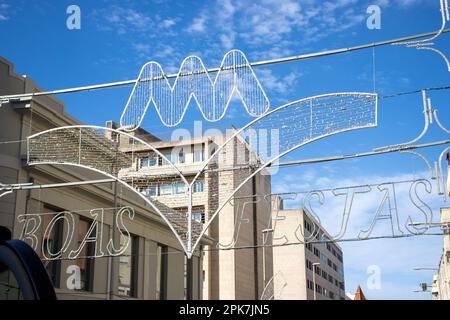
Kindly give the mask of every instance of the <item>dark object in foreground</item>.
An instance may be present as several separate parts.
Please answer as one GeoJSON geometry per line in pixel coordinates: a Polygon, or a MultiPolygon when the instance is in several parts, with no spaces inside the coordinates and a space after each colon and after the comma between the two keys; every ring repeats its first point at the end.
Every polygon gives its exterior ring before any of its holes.
{"type": "Polygon", "coordinates": [[[53,286],[45,269],[40,259],[34,250],[27,244],[23,241],[17,240],[11,240],[11,232],[6,228],[0,225],[0,272],[10,270],[15,277],[24,300],[57,300],[53,286]]]}

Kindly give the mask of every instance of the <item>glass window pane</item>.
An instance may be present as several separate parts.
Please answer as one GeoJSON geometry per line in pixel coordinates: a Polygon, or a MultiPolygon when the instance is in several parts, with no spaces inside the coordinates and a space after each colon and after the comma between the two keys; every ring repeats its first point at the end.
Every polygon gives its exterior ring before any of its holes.
{"type": "Polygon", "coordinates": [[[125,246],[128,241],[128,245],[122,256],[120,256],[119,265],[119,279],[118,290],[119,294],[134,297],[136,292],[135,283],[135,278],[137,275],[137,253],[138,255],[137,246],[137,237],[132,237],[122,234],[121,233],[120,240],[120,245],[121,247],[125,246]]]}
{"type": "Polygon", "coordinates": [[[171,195],[173,193],[172,188],[172,184],[161,184],[160,187],[160,195],[171,195]]]}
{"type": "MultiPolygon", "coordinates": [[[[84,245],[78,256],[82,258],[77,259],[77,264],[80,269],[81,282],[81,286],[80,290],[87,291],[92,291],[92,283],[93,267],[93,263],[94,259],[88,258],[93,256],[95,248],[93,242],[88,242],[84,244],[84,245]]],[[[78,248],[80,247],[88,232],[92,222],[80,218],[78,225],[78,248]]],[[[94,228],[91,233],[92,235],[96,232],[94,228]]]]}
{"type": "Polygon", "coordinates": [[[157,166],[158,162],[158,157],[156,155],[147,157],[141,159],[141,167],[150,167],[157,166]]]}
{"type": "Polygon", "coordinates": [[[168,161],[173,162],[171,161],[174,161],[172,159],[172,155],[171,151],[164,151],[166,152],[162,152],[162,155],[168,160],[167,162],[163,157],[162,160],[162,165],[168,165],[169,163],[168,161]]]}
{"type": "MultiPolygon", "coordinates": [[[[64,225],[62,219],[58,219],[61,215],[56,213],[54,214],[49,213],[42,216],[43,223],[42,230],[43,237],[42,239],[43,243],[41,248],[45,251],[45,256],[50,257],[50,253],[54,254],[60,251],[62,246],[63,227],[64,225]],[[47,230],[50,224],[52,225],[50,229],[47,230]]],[[[45,266],[54,287],[59,288],[60,284],[59,282],[61,261],[56,259],[57,260],[43,260],[45,266]]],[[[44,207],[45,212],[50,212],[54,210],[52,210],[44,207]]],[[[41,251],[41,258],[44,259],[44,255],[41,251]]]]}
{"type": "Polygon", "coordinates": [[[178,194],[185,194],[186,192],[186,187],[185,183],[181,182],[179,182],[174,185],[175,189],[175,193],[178,194]]]}
{"type": "Polygon", "coordinates": [[[204,154],[203,145],[201,146],[195,146],[194,151],[194,162],[200,162],[204,161],[204,154]]]}
{"type": "Polygon", "coordinates": [[[204,182],[203,180],[199,180],[194,183],[194,192],[203,192],[204,190],[204,182]]]}
{"type": "Polygon", "coordinates": [[[158,195],[157,190],[158,192],[158,186],[156,185],[149,185],[151,186],[142,187],[139,189],[142,194],[149,196],[156,196],[158,195]]]}

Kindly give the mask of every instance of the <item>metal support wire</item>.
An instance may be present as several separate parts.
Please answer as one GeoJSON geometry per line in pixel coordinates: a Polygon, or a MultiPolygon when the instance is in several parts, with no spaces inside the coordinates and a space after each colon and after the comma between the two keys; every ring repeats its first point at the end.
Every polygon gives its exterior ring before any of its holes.
{"type": "MultiPolygon", "coordinates": [[[[378,151],[372,151],[364,153],[358,153],[346,155],[342,155],[329,157],[313,158],[308,159],[282,162],[270,164],[268,167],[284,167],[307,164],[327,162],[343,160],[364,157],[380,155],[390,153],[401,152],[405,153],[409,150],[419,149],[437,146],[441,145],[450,144],[450,140],[443,140],[434,142],[416,145],[413,145],[395,149],[389,149],[378,151]]],[[[111,183],[117,181],[114,179],[103,179],[99,180],[89,180],[78,182],[72,182],[60,183],[37,185],[29,183],[21,183],[8,185],[0,183],[0,191],[8,191],[8,193],[19,190],[46,189],[50,188],[69,187],[94,184],[107,183],[111,183]]],[[[206,168],[203,172],[207,173],[214,172],[220,172],[237,170],[241,170],[250,167],[248,164],[247,166],[229,167],[218,169],[210,169],[206,168]]],[[[258,166],[252,165],[253,168],[258,168],[258,166]]],[[[433,175],[432,180],[437,178],[433,175]]],[[[0,197],[4,195],[3,193],[0,197]]]]}
{"type": "Polygon", "coordinates": [[[418,50],[426,50],[437,53],[445,62],[447,66],[448,71],[450,72],[450,63],[445,54],[439,50],[431,47],[435,44],[432,41],[436,39],[444,32],[447,21],[450,21],[450,17],[448,0],[440,0],[440,4],[441,18],[442,22],[441,27],[432,37],[415,41],[406,41],[392,44],[395,45],[403,45],[409,48],[415,48],[418,50]]]}
{"type": "MultiPolygon", "coordinates": [[[[356,46],[318,52],[314,53],[290,56],[288,57],[265,60],[250,63],[250,66],[254,67],[288,62],[315,58],[362,50],[377,47],[419,39],[436,35],[436,32],[430,32],[428,33],[418,34],[410,36],[356,46]]],[[[90,91],[129,85],[135,85],[139,79],[132,79],[134,80],[129,80],[84,86],[48,91],[0,96],[0,104],[15,101],[28,101],[35,97],[41,96],[54,95],[86,91],[90,91]]],[[[206,71],[212,73],[220,71],[220,68],[211,68],[206,71]]],[[[178,73],[165,75],[167,79],[177,77],[178,73]]],[[[450,29],[445,29],[439,34],[444,34],[450,32],[450,29]]]]}

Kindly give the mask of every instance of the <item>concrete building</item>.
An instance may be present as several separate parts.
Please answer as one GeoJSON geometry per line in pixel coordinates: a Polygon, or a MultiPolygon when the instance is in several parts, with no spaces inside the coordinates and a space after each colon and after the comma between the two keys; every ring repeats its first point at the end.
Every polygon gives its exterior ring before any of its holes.
{"type": "MultiPolygon", "coordinates": [[[[253,172],[248,162],[257,161],[257,157],[250,149],[246,142],[238,136],[228,143],[213,160],[207,163],[208,159],[225,140],[222,134],[208,137],[188,138],[172,141],[162,141],[141,129],[134,134],[148,142],[170,161],[176,165],[189,182],[207,164],[206,168],[195,183],[192,200],[194,218],[201,223],[207,223],[221,205],[225,204],[220,213],[211,224],[206,233],[215,242],[205,248],[203,260],[203,299],[260,299],[265,287],[264,278],[272,277],[272,249],[250,248],[262,244],[262,230],[266,229],[271,217],[270,204],[253,201],[252,196],[265,195],[271,193],[271,181],[269,173],[258,174],[244,185],[228,202],[226,200],[236,187],[253,172]],[[235,250],[217,250],[232,247],[251,247],[247,249],[235,250]]],[[[186,212],[188,200],[185,186],[176,172],[171,169],[162,157],[148,148],[140,149],[132,145],[126,139],[119,142],[121,150],[127,153],[132,153],[138,160],[135,168],[126,174],[122,175],[122,179],[132,181],[135,187],[150,198],[180,212],[186,212]]],[[[107,126],[116,128],[118,124],[108,121],[107,126]]]]}
{"type": "MultiPolygon", "coordinates": [[[[443,245],[443,253],[439,262],[437,273],[433,276],[432,289],[432,298],[435,300],[450,300],[450,208],[441,208],[441,219],[442,229],[444,234],[443,245]]],[[[447,196],[450,196],[450,176],[447,174],[447,196]]],[[[447,153],[447,158],[449,170],[450,170],[450,153],[447,153]]]]}
{"type": "Polygon", "coordinates": [[[438,300],[450,300],[450,208],[441,208],[441,222],[443,226],[442,228],[444,233],[443,246],[443,253],[439,262],[437,273],[433,276],[432,289],[432,295],[433,299],[438,300]]]}
{"type": "Polygon", "coordinates": [[[331,239],[331,237],[312,215],[305,210],[297,210],[284,209],[282,200],[275,198],[273,202],[273,237],[274,241],[273,256],[273,266],[274,280],[274,292],[279,299],[294,300],[345,300],[345,295],[343,256],[341,247],[333,241],[317,243],[322,239],[331,239]],[[305,243],[301,245],[293,245],[281,246],[285,243],[305,243]]]}
{"type": "MultiPolygon", "coordinates": [[[[115,232],[115,244],[131,241],[126,251],[119,257],[107,257],[67,259],[65,255],[60,259],[46,261],[46,266],[60,299],[202,299],[203,285],[202,251],[195,255],[191,261],[187,261],[177,240],[162,218],[151,210],[142,199],[133,193],[117,187],[115,182],[72,187],[26,190],[19,190],[0,198],[0,224],[12,230],[13,238],[23,238],[35,247],[38,254],[43,257],[42,248],[52,247],[55,253],[64,246],[66,252],[79,250],[79,258],[97,254],[97,247],[106,248],[113,233],[113,218],[119,207],[130,207],[134,209],[134,219],[125,219],[124,223],[131,235],[115,232]],[[93,227],[96,235],[98,228],[102,228],[102,241],[83,243],[83,239],[93,236],[89,232],[95,221],[92,210],[103,208],[103,221],[93,227]],[[40,215],[38,227],[31,234],[37,238],[24,236],[24,223],[40,215]],[[50,233],[44,232],[54,217],[73,217],[74,224],[55,223],[50,233]],[[74,268],[79,270],[80,283],[72,291],[68,288],[74,268]]],[[[11,101],[0,106],[0,184],[31,183],[36,185],[102,179],[106,177],[91,171],[77,167],[53,165],[27,166],[26,158],[27,152],[26,138],[32,134],[56,127],[81,124],[78,120],[66,113],[63,102],[49,96],[43,96],[25,100],[11,101]]],[[[14,73],[12,64],[0,57],[0,95],[16,94],[41,91],[31,79],[14,73]]],[[[18,298],[17,293],[4,286],[14,282],[9,273],[1,273],[0,298],[18,298]]],[[[103,137],[102,144],[114,146],[113,142],[103,137]]],[[[201,246],[212,243],[206,237],[201,246]]]]}

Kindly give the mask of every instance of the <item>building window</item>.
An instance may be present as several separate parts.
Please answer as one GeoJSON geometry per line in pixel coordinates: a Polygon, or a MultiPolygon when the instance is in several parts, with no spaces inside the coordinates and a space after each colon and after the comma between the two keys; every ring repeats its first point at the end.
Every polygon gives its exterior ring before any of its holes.
{"type": "Polygon", "coordinates": [[[172,195],[173,191],[172,188],[172,184],[167,183],[165,184],[161,184],[160,187],[160,194],[161,196],[168,195],[172,195]]]}
{"type": "Polygon", "coordinates": [[[156,155],[151,156],[145,157],[141,159],[141,168],[150,167],[154,167],[158,165],[158,156],[156,155]]]}
{"type": "Polygon", "coordinates": [[[329,278],[328,277],[328,275],[326,271],[322,270],[322,277],[325,279],[329,278]]]}
{"type": "Polygon", "coordinates": [[[316,292],[320,293],[321,295],[322,293],[322,287],[318,284],[316,284],[316,292]]]}
{"type": "Polygon", "coordinates": [[[314,251],[314,255],[315,255],[320,258],[321,254],[320,256],[320,250],[315,247],[314,246],[314,250],[312,251],[314,251]]]}
{"type": "Polygon", "coordinates": [[[193,211],[192,214],[194,220],[198,222],[203,223],[205,222],[205,217],[203,212],[199,211],[193,211]]]}
{"type": "Polygon", "coordinates": [[[203,180],[199,180],[194,183],[194,192],[203,192],[204,190],[204,182],[203,180]]]}
{"type": "MultiPolygon", "coordinates": [[[[62,217],[63,213],[56,214],[49,214],[43,215],[43,230],[42,228],[43,236],[43,245],[42,247],[48,258],[49,253],[58,253],[62,248],[63,234],[64,222],[63,218],[56,218],[58,217],[62,217]],[[53,223],[49,230],[47,230],[50,224],[53,223]]],[[[61,260],[57,259],[55,260],[49,260],[44,263],[47,271],[55,289],[60,287],[60,280],[61,260]]],[[[44,210],[47,212],[54,212],[54,210],[47,208],[49,207],[44,206],[44,210]]],[[[44,258],[43,254],[40,258],[44,258]]]]}
{"type": "Polygon", "coordinates": [[[143,194],[147,196],[157,196],[158,194],[158,186],[156,185],[148,185],[150,186],[142,187],[138,190],[143,194]]]}
{"type": "Polygon", "coordinates": [[[184,148],[177,148],[172,151],[172,163],[177,164],[181,164],[185,163],[185,153],[183,149],[184,148]]]}
{"type": "Polygon", "coordinates": [[[313,290],[314,286],[313,282],[311,280],[307,280],[307,288],[311,290],[313,290]]]}
{"type": "Polygon", "coordinates": [[[138,237],[134,236],[130,237],[121,233],[120,240],[120,246],[123,247],[129,240],[129,244],[126,249],[122,256],[120,256],[119,265],[119,279],[118,290],[119,294],[131,297],[137,297],[137,283],[138,261],[138,237]]]}
{"type": "Polygon", "coordinates": [[[186,184],[183,182],[178,182],[173,185],[174,190],[173,191],[174,194],[185,194],[186,192],[186,184]]]}
{"type": "Polygon", "coordinates": [[[315,225],[315,230],[314,228],[315,232],[315,236],[316,240],[320,241],[321,239],[321,233],[319,227],[315,225]]]}
{"type": "Polygon", "coordinates": [[[304,227],[307,231],[311,232],[311,227],[310,223],[305,220],[304,223],[304,227]]]}
{"type": "Polygon", "coordinates": [[[333,283],[333,279],[332,275],[328,274],[328,280],[332,285],[333,283]]]}
{"type": "Polygon", "coordinates": [[[312,266],[312,262],[308,259],[306,259],[306,264],[308,269],[312,271],[313,267],[312,266]]]}
{"type": "Polygon", "coordinates": [[[199,146],[194,146],[194,162],[200,162],[204,161],[204,150],[203,145],[199,146]]]}
{"type": "Polygon", "coordinates": [[[321,273],[321,270],[319,266],[315,265],[314,268],[314,272],[318,275],[322,274],[321,273]]]}
{"type": "Polygon", "coordinates": [[[329,292],[329,298],[334,299],[335,297],[335,296],[334,292],[330,291],[329,292]]]}
{"type": "Polygon", "coordinates": [[[183,149],[181,149],[178,154],[178,162],[181,163],[185,163],[185,155],[183,149]]]}
{"type": "Polygon", "coordinates": [[[168,252],[168,248],[162,245],[158,245],[157,247],[156,260],[157,264],[156,277],[156,300],[167,300],[167,284],[168,258],[167,256],[168,252]]]}
{"type": "MultiPolygon", "coordinates": [[[[80,269],[81,286],[80,290],[85,291],[93,291],[94,260],[91,257],[95,255],[95,246],[94,242],[85,242],[83,247],[78,256],[83,258],[76,259],[77,264],[80,269]]],[[[88,235],[92,222],[86,219],[80,217],[78,224],[78,248],[80,247],[86,237],[90,237],[97,232],[94,227],[88,235]]]]}
{"type": "Polygon", "coordinates": [[[161,165],[169,165],[169,161],[172,162],[172,155],[171,151],[164,151],[166,152],[162,152],[162,155],[166,158],[161,158],[161,165]]]}

